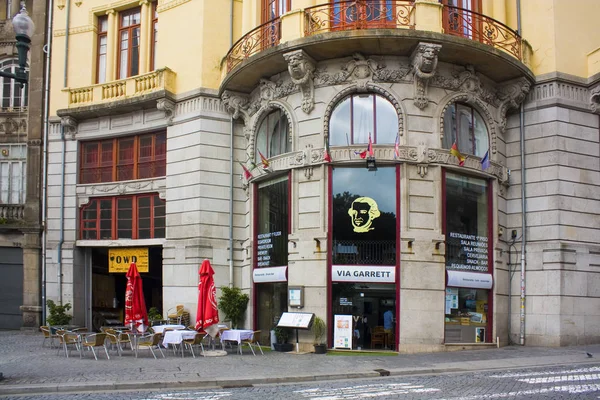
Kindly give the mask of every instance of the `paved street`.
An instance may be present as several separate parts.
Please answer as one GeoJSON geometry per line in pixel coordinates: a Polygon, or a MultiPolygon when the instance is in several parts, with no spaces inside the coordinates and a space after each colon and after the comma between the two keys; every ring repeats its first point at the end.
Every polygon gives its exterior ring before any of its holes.
{"type": "Polygon", "coordinates": [[[504,372],[462,373],[453,373],[408,377],[373,378],[300,384],[262,385],[240,388],[175,391],[173,390],[112,392],[108,393],[44,394],[17,397],[22,400],[55,400],[96,399],[135,400],[250,399],[263,400],[276,399],[335,400],[369,398],[386,399],[459,400],[500,399],[596,399],[600,397],[600,363],[582,366],[546,367],[542,368],[513,370],[504,372]]]}
{"type": "Polygon", "coordinates": [[[380,354],[342,356],[269,352],[254,357],[246,350],[243,355],[231,353],[223,357],[184,357],[168,352],[167,358],[154,359],[147,351],[136,358],[129,352],[120,357],[113,351],[109,361],[103,354],[97,362],[88,352],[82,360],[74,352],[69,359],[55,348],[42,347],[42,333],[0,332],[0,370],[6,378],[0,382],[0,398],[58,399],[79,398],[102,399],[180,399],[195,398],[218,399],[222,398],[275,399],[342,399],[374,396],[381,398],[450,399],[478,400],[482,396],[496,398],[599,398],[600,345],[556,348],[522,347],[518,346],[440,353],[384,356],[380,354]],[[101,394],[112,389],[118,393],[101,394]]]}

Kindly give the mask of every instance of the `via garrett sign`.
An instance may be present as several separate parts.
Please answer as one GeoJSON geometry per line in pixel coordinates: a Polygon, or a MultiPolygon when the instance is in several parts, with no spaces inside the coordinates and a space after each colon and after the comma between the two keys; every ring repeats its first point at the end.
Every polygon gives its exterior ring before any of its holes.
{"type": "Polygon", "coordinates": [[[383,283],[395,283],[395,267],[391,266],[367,266],[345,265],[332,265],[332,282],[360,282],[383,283]]]}

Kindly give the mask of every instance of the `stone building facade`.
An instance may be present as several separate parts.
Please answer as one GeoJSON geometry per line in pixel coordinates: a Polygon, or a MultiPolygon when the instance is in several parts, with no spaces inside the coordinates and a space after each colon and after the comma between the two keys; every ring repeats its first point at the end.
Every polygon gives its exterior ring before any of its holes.
{"type": "MultiPolygon", "coordinates": [[[[195,318],[199,264],[206,258],[212,262],[217,286],[239,286],[252,297],[244,326],[261,331],[263,344],[283,312],[315,313],[327,322],[327,345],[338,348],[386,348],[402,352],[437,351],[496,344],[565,345],[598,341],[600,319],[594,283],[598,261],[599,94],[600,58],[594,38],[570,47],[570,65],[559,57],[566,44],[537,32],[565,29],[567,22],[576,32],[593,30],[593,22],[585,18],[575,27],[559,9],[544,12],[562,22],[541,27],[533,10],[502,0],[442,2],[428,0],[367,2],[259,1],[169,1],[85,2],[72,15],[55,13],[54,41],[60,49],[68,39],[77,57],[53,57],[52,74],[69,77],[66,86],[53,80],[48,151],[47,292],[49,297],[72,303],[76,322],[95,328],[121,320],[124,291],[123,265],[133,258],[142,260],[146,302],[166,314],[179,303],[195,318]],[[202,16],[188,27],[200,51],[191,53],[170,28],[189,20],[191,14],[202,16]],[[210,33],[228,26],[231,34],[216,37],[210,33]],[[541,55],[555,50],[552,63],[541,55]]],[[[594,6],[582,0],[571,6],[579,16],[594,6]]],[[[300,332],[301,346],[311,348],[311,334],[300,332]]]]}

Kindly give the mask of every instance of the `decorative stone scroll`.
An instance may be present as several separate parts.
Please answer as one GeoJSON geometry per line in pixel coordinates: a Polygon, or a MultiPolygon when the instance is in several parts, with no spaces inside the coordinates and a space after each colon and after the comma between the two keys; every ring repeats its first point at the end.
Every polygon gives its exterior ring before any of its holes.
{"type": "Polygon", "coordinates": [[[173,125],[173,121],[175,114],[175,102],[165,98],[157,100],[157,109],[161,111],[164,111],[168,126],[172,126],[173,125]]]}
{"type": "Polygon", "coordinates": [[[76,119],[72,117],[68,116],[61,118],[61,124],[64,128],[65,138],[67,137],[67,134],[71,140],[75,140],[75,136],[77,132],[77,130],[78,124],[76,119]]]}
{"type": "Polygon", "coordinates": [[[251,117],[248,111],[249,105],[249,97],[243,94],[225,90],[222,95],[221,99],[226,111],[229,112],[234,120],[241,117],[243,119],[245,127],[244,131],[246,139],[250,139],[251,133],[249,130],[251,117]]]}
{"type": "Polygon", "coordinates": [[[303,98],[301,108],[308,115],[314,108],[314,79],[313,74],[315,70],[315,61],[302,50],[296,50],[282,55],[288,64],[288,72],[293,83],[300,89],[303,98]]]}
{"type": "Polygon", "coordinates": [[[498,88],[497,95],[501,105],[498,108],[498,123],[501,131],[504,132],[506,127],[507,120],[506,115],[509,109],[517,109],[525,99],[531,88],[531,83],[525,78],[519,78],[519,79],[506,83],[498,88]]]}
{"type": "Polygon", "coordinates": [[[592,112],[595,113],[600,114],[600,85],[599,85],[590,90],[590,107],[592,112]]]}
{"type": "Polygon", "coordinates": [[[410,57],[410,61],[414,74],[414,103],[419,109],[423,109],[428,105],[429,101],[427,94],[429,80],[435,76],[438,60],[438,54],[442,45],[420,42],[410,57]]]}

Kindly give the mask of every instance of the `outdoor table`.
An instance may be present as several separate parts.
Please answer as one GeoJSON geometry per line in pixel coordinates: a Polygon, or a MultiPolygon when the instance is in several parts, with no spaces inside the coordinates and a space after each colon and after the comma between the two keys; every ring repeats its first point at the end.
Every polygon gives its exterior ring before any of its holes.
{"type": "Polygon", "coordinates": [[[165,329],[168,329],[181,330],[185,329],[185,326],[181,325],[174,324],[168,325],[169,324],[165,325],[157,325],[152,327],[155,333],[163,333],[165,329]]]}
{"type": "Polygon", "coordinates": [[[175,330],[173,331],[168,331],[164,333],[163,341],[162,342],[164,347],[167,348],[169,344],[176,345],[181,345],[181,351],[183,358],[183,347],[182,343],[184,339],[193,339],[197,333],[196,331],[188,330],[175,330]]]}
{"type": "Polygon", "coordinates": [[[138,346],[137,344],[138,338],[147,334],[149,333],[144,333],[140,332],[128,331],[129,332],[124,332],[122,333],[126,333],[129,337],[131,344],[131,346],[134,352],[135,357],[137,358],[138,354],[138,346]]]}
{"type": "Polygon", "coordinates": [[[224,341],[233,341],[237,342],[240,347],[242,340],[252,339],[254,331],[252,330],[229,329],[224,331],[220,332],[221,343],[223,344],[224,341]]]}

